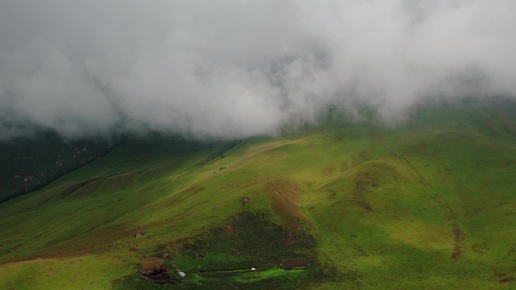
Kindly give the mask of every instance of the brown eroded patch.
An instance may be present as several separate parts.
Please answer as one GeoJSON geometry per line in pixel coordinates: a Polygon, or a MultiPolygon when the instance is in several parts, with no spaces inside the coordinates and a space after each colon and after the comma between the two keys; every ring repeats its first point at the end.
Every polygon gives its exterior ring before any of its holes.
{"type": "Polygon", "coordinates": [[[508,277],[504,278],[500,280],[499,281],[500,284],[509,283],[507,282],[511,282],[515,279],[512,277],[508,277]]]}
{"type": "Polygon", "coordinates": [[[365,171],[361,171],[356,173],[354,177],[355,187],[358,190],[365,190],[371,187],[378,188],[381,186],[378,182],[378,178],[377,178],[370,172],[365,171]]]}
{"type": "Polygon", "coordinates": [[[267,182],[266,188],[273,201],[273,210],[283,221],[287,229],[292,232],[300,231],[303,224],[312,225],[310,221],[309,221],[300,207],[300,189],[298,185],[290,180],[282,179],[277,179],[267,182]]]}
{"type": "Polygon", "coordinates": [[[159,274],[167,271],[167,269],[164,262],[165,262],[164,259],[158,258],[147,258],[138,264],[138,268],[139,268],[141,274],[145,276],[150,276],[159,274]]]}
{"type": "Polygon", "coordinates": [[[369,192],[372,192],[371,189],[380,187],[378,180],[372,173],[364,171],[356,173],[354,177],[355,185],[352,196],[352,200],[354,204],[364,212],[368,213],[374,211],[367,197],[369,192]]]}
{"type": "Polygon", "coordinates": [[[224,226],[224,227],[223,229],[225,233],[229,233],[233,231],[233,230],[232,226],[228,224],[229,225],[224,226]]]}
{"type": "Polygon", "coordinates": [[[458,224],[454,223],[452,231],[454,239],[454,250],[451,255],[452,259],[457,259],[461,256],[462,250],[461,245],[464,240],[464,235],[462,231],[459,227],[458,224]]]}
{"type": "Polygon", "coordinates": [[[240,254],[241,253],[237,250],[230,250],[228,253],[231,255],[235,256],[239,256],[240,254]]]}

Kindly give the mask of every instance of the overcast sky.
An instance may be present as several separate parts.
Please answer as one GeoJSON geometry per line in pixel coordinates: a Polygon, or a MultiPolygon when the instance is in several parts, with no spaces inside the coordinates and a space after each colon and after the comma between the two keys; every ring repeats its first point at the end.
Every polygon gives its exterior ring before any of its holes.
{"type": "Polygon", "coordinates": [[[332,105],[353,116],[357,106],[370,105],[378,110],[378,119],[391,122],[403,119],[408,108],[426,98],[455,98],[468,95],[483,96],[516,96],[516,0],[377,0],[295,1],[197,0],[193,1],[67,0],[1,0],[0,5],[0,140],[26,133],[35,127],[55,130],[66,136],[154,130],[178,133],[196,137],[237,138],[274,133],[285,123],[314,120],[332,105]]]}

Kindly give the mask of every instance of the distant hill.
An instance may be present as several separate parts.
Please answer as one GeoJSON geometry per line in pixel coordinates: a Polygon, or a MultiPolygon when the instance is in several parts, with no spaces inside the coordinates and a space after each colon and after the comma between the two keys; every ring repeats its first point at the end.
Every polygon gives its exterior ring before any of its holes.
{"type": "MultiPolygon", "coordinates": [[[[49,140],[42,149],[44,156],[32,155],[35,147],[25,141],[2,152],[3,160],[9,156],[9,166],[2,161],[2,176],[34,174],[65,157],[74,169],[40,189],[0,203],[0,289],[363,289],[512,289],[516,287],[516,191],[516,107],[513,102],[500,100],[489,104],[467,100],[451,104],[438,103],[415,109],[409,121],[397,126],[380,126],[373,122],[351,123],[332,115],[319,124],[288,132],[278,137],[228,141],[199,141],[156,135],[146,139],[128,138],[113,147],[90,143],[63,144],[49,140]],[[94,153],[78,160],[71,157],[87,144],[94,153]]],[[[19,191],[24,183],[1,183],[2,193],[19,191]]]]}

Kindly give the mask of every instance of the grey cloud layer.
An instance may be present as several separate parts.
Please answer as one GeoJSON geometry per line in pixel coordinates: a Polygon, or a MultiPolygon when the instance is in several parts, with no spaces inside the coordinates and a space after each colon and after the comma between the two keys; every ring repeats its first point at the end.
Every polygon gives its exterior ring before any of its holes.
{"type": "Polygon", "coordinates": [[[231,138],[274,133],[281,126],[290,122],[315,120],[331,105],[353,114],[357,105],[371,105],[378,108],[378,118],[389,121],[403,119],[406,109],[425,98],[443,97],[516,95],[516,38],[513,31],[516,26],[516,2],[512,0],[445,0],[297,1],[215,1],[102,1],[48,0],[44,1],[6,0],[0,4],[0,139],[28,132],[34,127],[56,130],[64,135],[105,134],[115,131],[135,131],[156,130],[180,133],[194,136],[231,138]]]}

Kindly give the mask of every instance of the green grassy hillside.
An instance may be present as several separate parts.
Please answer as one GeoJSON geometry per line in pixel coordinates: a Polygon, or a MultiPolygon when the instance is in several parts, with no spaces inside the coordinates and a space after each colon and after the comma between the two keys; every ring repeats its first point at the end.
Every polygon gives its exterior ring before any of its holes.
{"type": "Polygon", "coordinates": [[[126,140],[106,156],[69,173],[40,190],[0,203],[0,289],[362,289],[514,289],[516,285],[516,192],[516,111],[510,102],[486,107],[470,104],[464,107],[438,106],[415,112],[412,121],[394,128],[332,121],[279,137],[222,142],[198,142],[175,138],[155,137],[144,140],[126,140]],[[138,264],[150,257],[164,258],[169,273],[181,281],[162,285],[156,284],[139,275],[138,264]],[[285,259],[308,259],[311,265],[306,269],[284,270],[280,267],[285,259]],[[186,272],[184,279],[178,276],[175,269],[186,272]],[[133,236],[144,230],[142,237],[133,236]]]}

